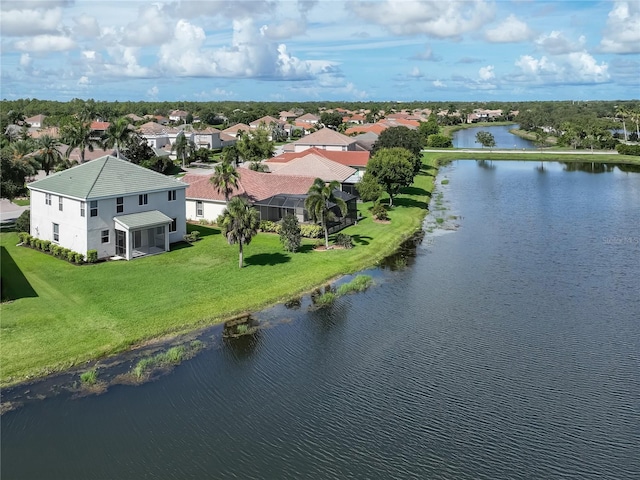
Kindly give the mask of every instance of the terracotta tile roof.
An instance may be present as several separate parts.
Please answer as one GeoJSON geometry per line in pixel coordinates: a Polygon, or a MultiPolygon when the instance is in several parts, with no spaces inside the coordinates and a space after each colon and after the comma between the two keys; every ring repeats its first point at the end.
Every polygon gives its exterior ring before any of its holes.
{"type": "MultiPolygon", "coordinates": [[[[252,201],[259,201],[280,194],[306,194],[316,178],[297,175],[281,175],[269,173],[256,172],[246,168],[238,168],[239,176],[238,188],[233,190],[230,197],[241,195],[247,197],[252,201]]],[[[187,174],[182,179],[188,186],[186,192],[186,198],[207,200],[224,201],[224,195],[217,192],[210,182],[211,175],[187,174]]]]}
{"type": "Polygon", "coordinates": [[[106,122],[92,121],[90,125],[91,130],[98,131],[106,131],[110,125],[110,122],[106,122]]]}
{"type": "Polygon", "coordinates": [[[344,132],[348,135],[355,133],[366,133],[370,132],[378,135],[388,127],[380,123],[375,124],[369,124],[357,125],[349,128],[344,132]]]}
{"type": "Polygon", "coordinates": [[[307,114],[301,115],[302,116],[296,118],[296,122],[312,123],[316,123],[321,119],[318,116],[310,113],[305,113],[307,114]]]}
{"type": "Polygon", "coordinates": [[[38,115],[33,116],[25,119],[25,122],[31,124],[35,123],[39,123],[42,124],[42,123],[46,117],[46,116],[42,114],[38,114],[38,115]]]}
{"type": "Polygon", "coordinates": [[[224,133],[233,135],[234,136],[241,130],[248,132],[252,131],[248,125],[242,123],[238,123],[222,131],[224,132],[224,133]]]}
{"type": "Polygon", "coordinates": [[[353,139],[329,128],[323,128],[292,143],[296,145],[314,145],[318,146],[339,145],[350,145],[354,143],[353,139]]]}
{"type": "Polygon", "coordinates": [[[233,136],[223,132],[221,132],[220,135],[220,140],[225,142],[232,141],[236,140],[236,137],[233,136]]]}
{"type": "Polygon", "coordinates": [[[278,124],[282,124],[283,122],[271,116],[267,115],[260,118],[250,123],[250,126],[253,126],[258,127],[262,123],[267,126],[273,123],[278,124]]]}
{"type": "Polygon", "coordinates": [[[363,167],[367,165],[370,155],[370,151],[333,151],[322,149],[312,148],[299,152],[286,152],[267,160],[267,164],[270,165],[276,163],[286,163],[310,154],[318,155],[343,165],[354,167],[363,167]]]}
{"type": "Polygon", "coordinates": [[[341,182],[353,175],[357,171],[353,168],[342,164],[315,153],[303,152],[307,154],[283,164],[273,163],[268,163],[269,166],[273,165],[276,169],[277,175],[290,175],[307,176],[315,178],[320,178],[327,182],[334,180],[341,182]]]}
{"type": "Polygon", "coordinates": [[[163,126],[155,122],[147,122],[139,127],[138,130],[141,134],[154,135],[162,134],[166,133],[166,128],[163,126]]]}

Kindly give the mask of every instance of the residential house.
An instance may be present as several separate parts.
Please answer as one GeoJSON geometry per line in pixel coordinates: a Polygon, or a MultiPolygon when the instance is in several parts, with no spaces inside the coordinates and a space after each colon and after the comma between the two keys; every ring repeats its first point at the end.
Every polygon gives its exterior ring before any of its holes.
{"type": "Polygon", "coordinates": [[[223,133],[232,137],[237,138],[240,131],[243,131],[248,133],[252,130],[251,129],[248,125],[242,123],[238,123],[222,131],[222,133],[223,133]]]}
{"type": "Polygon", "coordinates": [[[161,148],[170,143],[168,134],[167,133],[167,128],[157,123],[150,121],[138,127],[137,131],[140,136],[146,140],[148,145],[153,148],[161,148]]]}
{"type": "Polygon", "coordinates": [[[274,138],[281,139],[285,132],[284,128],[287,124],[271,116],[267,115],[256,120],[250,123],[249,125],[251,129],[266,128],[269,132],[269,140],[274,140],[274,138]]]}
{"type": "Polygon", "coordinates": [[[314,114],[310,113],[306,113],[296,118],[295,121],[296,124],[305,124],[308,126],[313,126],[317,125],[320,121],[320,117],[314,114]]]}
{"type": "Polygon", "coordinates": [[[25,122],[30,125],[31,128],[35,128],[38,129],[43,127],[44,125],[44,121],[46,117],[45,115],[40,114],[25,119],[25,122]]]}
{"type": "Polygon", "coordinates": [[[298,152],[315,147],[320,149],[344,151],[357,150],[361,149],[352,138],[335,131],[329,128],[323,128],[317,131],[289,144],[285,145],[284,150],[298,152]]]}
{"type": "Polygon", "coordinates": [[[188,115],[188,112],[181,110],[173,110],[169,115],[169,121],[179,123],[186,123],[186,119],[188,115]]]}
{"type": "Polygon", "coordinates": [[[92,121],[90,125],[91,132],[90,134],[91,138],[98,140],[102,138],[105,134],[110,125],[110,122],[96,121],[92,121]]]}
{"type": "Polygon", "coordinates": [[[290,121],[294,121],[297,117],[298,116],[295,112],[287,111],[281,111],[279,114],[279,118],[281,122],[286,123],[290,121]]]}
{"type": "Polygon", "coordinates": [[[105,156],[28,184],[31,201],[31,235],[86,255],[88,250],[97,250],[99,258],[121,257],[129,260],[136,257],[168,251],[171,243],[181,241],[186,232],[185,205],[186,184],[175,179],[111,156],[105,156]]]}

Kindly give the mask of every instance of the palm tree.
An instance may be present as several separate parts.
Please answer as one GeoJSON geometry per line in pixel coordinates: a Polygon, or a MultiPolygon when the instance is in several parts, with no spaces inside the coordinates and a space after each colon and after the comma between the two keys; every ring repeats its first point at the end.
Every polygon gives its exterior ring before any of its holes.
{"type": "Polygon", "coordinates": [[[96,139],[92,137],[90,123],[80,120],[75,120],[70,123],[62,127],[61,132],[62,139],[69,147],[65,154],[66,159],[68,160],[71,153],[74,148],[78,148],[80,152],[80,162],[81,164],[85,162],[85,149],[92,153],[95,147],[100,145],[100,142],[96,139]]]}
{"type": "Polygon", "coordinates": [[[39,161],[34,157],[33,153],[36,148],[36,144],[30,139],[28,140],[21,140],[10,143],[10,152],[12,161],[19,164],[23,165],[27,175],[32,176],[36,174],[40,166],[39,161]]]}
{"type": "Polygon", "coordinates": [[[627,138],[627,133],[625,120],[629,117],[629,113],[631,113],[623,106],[619,106],[621,107],[616,106],[616,117],[622,118],[624,137],[623,141],[624,140],[626,143],[628,136],[627,138]]]}
{"type": "Polygon", "coordinates": [[[210,181],[218,193],[223,193],[228,206],[229,204],[229,197],[235,188],[238,188],[239,173],[233,165],[224,161],[215,166],[214,173],[210,179],[210,181]]]}
{"type": "Polygon", "coordinates": [[[636,125],[636,141],[640,141],[640,109],[635,109],[637,110],[632,110],[629,115],[631,119],[636,125]]]}
{"type": "Polygon", "coordinates": [[[116,152],[116,157],[120,159],[120,151],[131,139],[135,132],[129,128],[129,123],[127,118],[123,117],[117,119],[108,126],[103,139],[103,146],[106,148],[115,148],[116,152]]]}
{"type": "Polygon", "coordinates": [[[172,146],[172,151],[176,150],[176,156],[182,159],[182,166],[184,169],[186,161],[186,157],[191,155],[195,150],[195,145],[193,140],[187,140],[186,135],[182,131],[176,138],[176,142],[172,146]]]}
{"type": "Polygon", "coordinates": [[[60,153],[57,148],[60,144],[58,140],[48,135],[43,135],[38,141],[39,150],[36,158],[37,158],[41,164],[42,168],[47,176],[52,169],[61,162],[62,158],[60,153]]]}
{"type": "Polygon", "coordinates": [[[323,228],[325,236],[325,245],[327,249],[329,248],[328,233],[328,221],[336,219],[336,214],[332,211],[333,205],[338,206],[342,215],[344,215],[347,209],[346,203],[341,198],[334,196],[334,191],[339,189],[339,183],[335,180],[327,184],[320,178],[316,178],[313,184],[309,189],[307,198],[305,200],[305,207],[313,221],[319,222],[323,228]]]}
{"type": "Polygon", "coordinates": [[[249,204],[247,200],[241,197],[234,197],[229,203],[218,220],[218,224],[222,229],[230,245],[239,244],[239,268],[243,268],[243,246],[249,244],[258,231],[260,220],[259,212],[249,204]]]}

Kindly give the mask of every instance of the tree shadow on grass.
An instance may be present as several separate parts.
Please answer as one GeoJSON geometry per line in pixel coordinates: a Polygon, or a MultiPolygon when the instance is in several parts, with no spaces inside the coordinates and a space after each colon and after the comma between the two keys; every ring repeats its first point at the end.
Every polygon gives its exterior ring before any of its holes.
{"type": "Polygon", "coordinates": [[[302,245],[297,251],[296,253],[308,253],[314,251],[315,247],[314,245],[310,244],[305,244],[307,245],[302,245]]]}
{"type": "Polygon", "coordinates": [[[406,187],[402,189],[400,193],[403,194],[407,195],[424,196],[431,197],[431,192],[426,191],[425,189],[411,186],[410,187],[406,187]]]}
{"type": "Polygon", "coordinates": [[[269,253],[252,255],[245,258],[245,264],[248,266],[272,266],[285,263],[291,260],[290,256],[289,256],[279,252],[275,253],[269,253]]]}
{"type": "Polygon", "coordinates": [[[0,276],[2,281],[1,286],[2,294],[2,301],[11,300],[16,300],[22,298],[38,297],[38,295],[4,246],[0,248],[0,276]]]}
{"type": "Polygon", "coordinates": [[[219,228],[215,228],[210,226],[190,224],[188,222],[187,227],[187,234],[195,230],[200,232],[200,237],[204,237],[208,236],[221,234],[221,230],[219,228]]]}
{"type": "Polygon", "coordinates": [[[414,207],[423,209],[427,210],[428,206],[427,202],[421,201],[416,200],[412,198],[408,198],[398,197],[400,198],[395,198],[393,203],[393,207],[414,207]]]}
{"type": "Polygon", "coordinates": [[[374,239],[370,236],[365,236],[357,234],[351,236],[352,240],[357,244],[362,245],[369,245],[369,240],[370,240],[374,239]]]}
{"type": "Polygon", "coordinates": [[[189,248],[193,246],[193,245],[185,241],[179,241],[181,242],[174,243],[170,245],[170,252],[177,251],[185,248],[189,248]]]}

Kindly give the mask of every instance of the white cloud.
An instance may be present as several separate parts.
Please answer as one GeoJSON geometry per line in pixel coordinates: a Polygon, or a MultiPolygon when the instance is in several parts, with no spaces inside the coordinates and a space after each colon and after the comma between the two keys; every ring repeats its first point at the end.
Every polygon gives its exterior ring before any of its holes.
{"type": "Polygon", "coordinates": [[[415,78],[421,78],[424,76],[418,67],[413,67],[413,68],[409,74],[410,77],[415,78]]]}
{"type": "Polygon", "coordinates": [[[629,2],[616,2],[613,8],[608,15],[607,23],[604,34],[600,44],[600,50],[604,52],[625,54],[636,53],[640,53],[640,2],[636,1],[629,2]]]}
{"type": "Polygon", "coordinates": [[[38,35],[33,37],[15,42],[15,46],[18,50],[34,52],[50,52],[71,50],[71,49],[75,48],[75,42],[70,38],[59,35],[38,35]]]}
{"type": "Polygon", "coordinates": [[[156,98],[157,97],[159,93],[159,89],[157,86],[153,86],[147,90],[147,96],[154,98],[156,98]]]}
{"type": "Polygon", "coordinates": [[[387,29],[392,33],[398,35],[409,35],[424,34],[439,38],[454,38],[466,33],[477,30],[492,19],[494,15],[494,5],[483,0],[451,1],[446,2],[439,0],[409,0],[405,1],[385,0],[381,2],[355,1],[346,5],[355,15],[387,29]]]}
{"type": "Polygon", "coordinates": [[[306,22],[290,18],[289,19],[285,19],[276,24],[262,26],[260,30],[261,34],[270,39],[279,40],[290,38],[304,33],[306,29],[306,22]]]}
{"type": "Polygon", "coordinates": [[[77,83],[80,86],[87,86],[91,83],[89,78],[86,76],[81,76],[77,83]]]}
{"type": "Polygon", "coordinates": [[[251,19],[241,21],[236,19],[233,23],[233,34],[231,46],[217,49],[205,48],[206,35],[203,29],[182,19],[177,23],[172,40],[161,47],[159,54],[159,64],[164,70],[180,76],[193,76],[241,78],[289,79],[293,80],[309,78],[331,69],[336,64],[324,61],[305,61],[289,54],[286,45],[270,43],[259,30],[255,28],[251,19]]]}
{"type": "Polygon", "coordinates": [[[496,28],[487,30],[485,33],[485,39],[490,42],[495,43],[511,43],[520,42],[528,40],[533,37],[533,32],[526,23],[518,19],[515,15],[511,14],[500,24],[496,28]]]}
{"type": "Polygon", "coordinates": [[[129,46],[144,46],[159,45],[165,42],[170,36],[172,31],[167,21],[167,16],[160,4],[155,3],[150,6],[140,7],[138,18],[131,22],[124,28],[122,38],[122,43],[129,46]]]}
{"type": "Polygon", "coordinates": [[[427,45],[423,51],[416,54],[411,57],[412,59],[417,60],[432,61],[436,62],[441,60],[441,57],[435,54],[429,45],[427,45]]]}
{"type": "Polygon", "coordinates": [[[598,64],[594,58],[586,52],[573,52],[565,55],[555,57],[553,61],[544,56],[538,59],[528,55],[521,56],[514,64],[520,69],[520,74],[512,78],[514,81],[550,84],[569,84],[600,83],[608,81],[609,76],[607,63],[598,64]]]}
{"type": "Polygon", "coordinates": [[[62,16],[62,10],[58,8],[44,10],[26,9],[23,7],[19,9],[4,10],[0,16],[0,27],[3,36],[28,36],[57,33],[61,24],[62,16]]]}
{"type": "Polygon", "coordinates": [[[561,55],[584,50],[586,39],[584,36],[580,36],[577,42],[571,41],[565,37],[561,31],[553,31],[547,35],[542,35],[534,42],[539,46],[547,53],[553,55],[561,55]]]}
{"type": "Polygon", "coordinates": [[[20,66],[24,68],[28,68],[31,67],[32,63],[32,59],[29,53],[23,53],[20,58],[20,66]]]}
{"type": "Polygon", "coordinates": [[[83,14],[79,16],[73,17],[73,21],[76,26],[72,29],[75,35],[81,36],[89,38],[93,38],[99,36],[100,32],[100,28],[96,18],[88,15],[83,14]]]}
{"type": "Polygon", "coordinates": [[[485,67],[480,68],[478,73],[481,80],[486,81],[495,78],[494,67],[495,66],[490,65],[485,67]]]}
{"type": "Polygon", "coordinates": [[[437,88],[446,88],[446,84],[439,80],[436,80],[432,82],[433,86],[437,88]]]}

